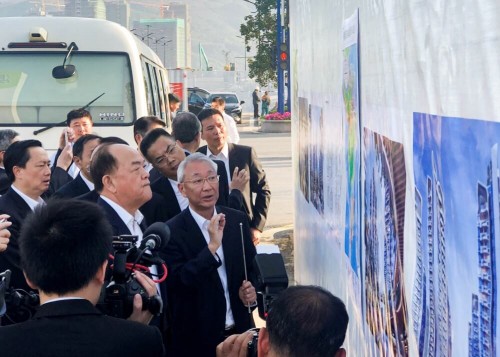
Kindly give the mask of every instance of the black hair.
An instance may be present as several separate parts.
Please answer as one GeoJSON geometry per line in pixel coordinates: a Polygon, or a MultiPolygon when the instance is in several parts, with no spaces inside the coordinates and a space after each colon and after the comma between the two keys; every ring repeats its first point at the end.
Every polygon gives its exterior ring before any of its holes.
{"type": "Polygon", "coordinates": [[[97,135],[93,134],[87,134],[82,136],[74,143],[73,148],[73,156],[77,157],[82,158],[82,156],[85,144],[90,141],[94,140],[99,139],[99,143],[100,142],[101,137],[97,135]]]}
{"type": "Polygon", "coordinates": [[[173,137],[168,132],[161,128],[157,128],[152,130],[147,134],[146,135],[141,142],[140,147],[141,152],[144,157],[149,161],[153,161],[148,156],[148,151],[151,146],[157,141],[159,137],[164,136],[171,139],[175,141],[173,137]]]}
{"type": "Polygon", "coordinates": [[[104,187],[103,185],[102,178],[107,175],[113,172],[117,167],[117,162],[114,156],[110,152],[109,147],[116,143],[103,143],[101,140],[101,145],[98,146],[94,152],[90,165],[90,172],[95,188],[96,192],[101,193],[104,187]]]}
{"type": "Polygon", "coordinates": [[[30,159],[29,148],[34,147],[42,147],[41,141],[30,139],[24,140],[13,143],[9,146],[5,152],[4,157],[4,167],[9,180],[12,184],[14,182],[15,178],[13,171],[14,166],[25,168],[28,160],[30,159]]]}
{"type": "Polygon", "coordinates": [[[78,108],[78,109],[71,110],[67,115],[66,123],[68,127],[69,126],[70,126],[72,120],[81,118],[86,117],[88,117],[92,123],[92,117],[89,111],[86,110],[82,108],[78,108]]]}
{"type": "Polygon", "coordinates": [[[172,123],[172,135],[178,140],[182,143],[188,143],[192,142],[201,131],[201,124],[196,115],[190,112],[182,112],[177,114],[172,123]]]}
{"type": "Polygon", "coordinates": [[[225,105],[226,102],[224,98],[219,96],[216,96],[215,98],[214,96],[211,102],[213,103],[215,102],[220,105],[225,105]]]}
{"type": "Polygon", "coordinates": [[[40,205],[24,221],[19,241],[21,262],[22,267],[29,280],[39,289],[44,292],[61,295],[76,291],[88,285],[107,258],[111,249],[112,229],[102,209],[94,203],[86,201],[73,199],[57,200],[48,200],[46,205],[40,205]]]}
{"type": "Polygon", "coordinates": [[[155,124],[161,125],[162,127],[166,127],[166,123],[162,120],[156,116],[145,116],[138,118],[134,123],[134,129],[133,127],[134,137],[138,134],[142,137],[144,137],[149,130],[152,125],[155,124]]]}
{"type": "Polygon", "coordinates": [[[110,137],[105,137],[101,138],[101,144],[123,144],[128,146],[129,145],[128,142],[123,139],[119,137],[113,136],[108,136],[110,137]]]}
{"type": "Polygon", "coordinates": [[[0,130],[0,151],[5,151],[10,145],[15,138],[19,136],[19,133],[11,129],[6,129],[4,130],[0,130]]]}
{"type": "Polygon", "coordinates": [[[181,101],[181,99],[177,95],[173,93],[169,93],[168,95],[168,99],[169,103],[180,103],[181,101]]]}
{"type": "Polygon", "coordinates": [[[318,286],[294,286],[283,291],[273,302],[267,317],[266,325],[269,335],[269,343],[277,353],[291,357],[300,357],[304,356],[313,357],[333,356],[340,348],[344,341],[349,318],[344,303],[328,291],[318,286]]]}
{"type": "Polygon", "coordinates": [[[200,122],[204,122],[202,121],[214,115],[220,115],[222,119],[223,117],[222,113],[218,110],[213,108],[208,108],[200,111],[199,115],[198,113],[198,118],[200,122]]]}

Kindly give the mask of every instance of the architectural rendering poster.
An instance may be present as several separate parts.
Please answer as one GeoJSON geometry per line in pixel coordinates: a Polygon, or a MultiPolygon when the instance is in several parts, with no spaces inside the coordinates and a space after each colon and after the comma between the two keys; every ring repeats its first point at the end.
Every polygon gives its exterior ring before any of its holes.
{"type": "Polygon", "coordinates": [[[371,347],[371,356],[408,356],[408,318],[404,279],[404,234],[406,191],[406,171],[403,145],[364,128],[364,134],[364,230],[363,275],[362,279],[364,284],[364,314],[367,330],[367,334],[371,334],[375,342],[371,347]]]}
{"type": "Polygon", "coordinates": [[[310,188],[310,196],[311,202],[321,216],[324,212],[324,192],[323,167],[325,151],[323,139],[324,131],[323,114],[321,107],[314,105],[310,105],[309,109],[311,126],[311,137],[310,141],[311,146],[309,150],[310,154],[310,170],[309,168],[310,176],[309,180],[310,188]]]}
{"type": "Polygon", "coordinates": [[[300,189],[304,196],[307,202],[309,202],[309,131],[309,113],[308,102],[306,98],[299,97],[299,131],[298,136],[299,156],[298,163],[299,175],[298,173],[299,181],[299,185],[300,189]]]}
{"type": "Polygon", "coordinates": [[[500,233],[499,176],[498,146],[500,141],[500,124],[495,122],[435,116],[427,114],[414,113],[414,150],[416,244],[414,281],[412,295],[412,332],[420,356],[499,356],[498,334],[498,268],[496,264],[500,248],[500,242],[495,242],[500,233]]]}
{"type": "Polygon", "coordinates": [[[360,181],[360,127],[359,104],[359,72],[358,49],[358,9],[352,16],[344,21],[343,28],[343,66],[342,89],[344,108],[344,121],[346,137],[347,157],[346,156],[347,170],[346,222],[345,227],[345,253],[349,258],[351,266],[355,274],[359,276],[360,254],[360,181]]]}

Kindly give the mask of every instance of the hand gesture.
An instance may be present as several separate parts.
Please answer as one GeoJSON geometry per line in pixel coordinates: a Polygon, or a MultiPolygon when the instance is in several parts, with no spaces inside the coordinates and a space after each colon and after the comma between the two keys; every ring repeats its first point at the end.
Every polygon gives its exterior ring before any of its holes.
{"type": "Polygon", "coordinates": [[[0,215],[0,252],[2,252],[6,250],[9,242],[10,235],[11,235],[8,229],[7,229],[12,223],[6,220],[11,217],[10,216],[5,214],[1,214],[3,215],[0,215]]]}
{"type": "Polygon", "coordinates": [[[225,215],[222,213],[220,213],[211,218],[208,229],[210,240],[208,246],[213,255],[222,244],[223,232],[225,224],[225,215]]]}
{"type": "Polygon", "coordinates": [[[69,168],[73,160],[73,155],[72,146],[69,142],[62,150],[57,160],[56,166],[66,170],[69,168]]]}
{"type": "Polygon", "coordinates": [[[232,180],[230,186],[230,190],[237,189],[242,192],[245,186],[248,182],[250,177],[248,171],[244,169],[238,170],[240,169],[236,166],[233,173],[232,180]]]}

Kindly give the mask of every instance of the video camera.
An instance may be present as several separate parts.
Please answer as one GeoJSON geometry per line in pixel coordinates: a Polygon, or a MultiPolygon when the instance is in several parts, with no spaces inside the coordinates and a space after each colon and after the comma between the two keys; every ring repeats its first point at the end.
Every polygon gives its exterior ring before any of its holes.
{"type": "Polygon", "coordinates": [[[20,289],[16,289],[10,286],[11,271],[9,270],[0,273],[0,317],[4,316],[8,319],[7,323],[14,323],[26,321],[31,318],[40,302],[38,294],[20,289]]]}
{"type": "MultiPolygon", "coordinates": [[[[257,276],[256,290],[257,294],[258,312],[260,317],[265,321],[273,302],[279,294],[288,287],[288,278],[283,258],[280,253],[273,253],[271,254],[257,254],[254,259],[253,266],[257,276]]],[[[248,346],[247,357],[256,357],[257,353],[258,333],[259,329],[253,329],[253,337],[248,346]]]]}
{"type": "Polygon", "coordinates": [[[140,294],[142,298],[142,310],[149,310],[154,316],[161,312],[163,305],[161,297],[157,295],[149,297],[147,292],[139,283],[133,275],[133,271],[141,271],[147,275],[151,275],[150,271],[152,266],[161,266],[163,269],[162,277],[156,280],[153,278],[154,283],[161,283],[167,278],[167,268],[164,261],[158,257],[157,251],[166,246],[170,237],[170,232],[167,225],[161,222],[157,222],[148,227],[144,233],[141,245],[138,248],[136,245],[138,237],[131,235],[122,235],[113,237],[113,254],[110,258],[113,262],[110,264],[111,276],[104,285],[97,306],[104,314],[120,318],[126,318],[131,315],[133,308],[133,299],[136,294],[140,294]]]}

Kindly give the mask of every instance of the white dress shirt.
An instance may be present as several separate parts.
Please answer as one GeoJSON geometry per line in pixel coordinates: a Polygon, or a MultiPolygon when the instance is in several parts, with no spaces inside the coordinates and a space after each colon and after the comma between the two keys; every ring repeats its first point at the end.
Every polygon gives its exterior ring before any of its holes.
{"type": "Polygon", "coordinates": [[[81,174],[81,171],[79,174],[84,182],[86,184],[90,191],[93,191],[95,187],[94,183],[88,180],[85,176],[81,174]]]}
{"type": "Polygon", "coordinates": [[[211,152],[208,146],[207,147],[207,156],[212,159],[219,160],[223,162],[225,166],[227,174],[228,183],[229,187],[231,182],[231,177],[229,163],[228,145],[227,141],[219,154],[215,155],[211,152]]]}
{"type": "MultiPolygon", "coordinates": [[[[227,271],[226,271],[224,254],[222,245],[217,249],[216,253],[220,260],[222,264],[218,267],[217,271],[223,288],[226,302],[226,313],[225,326],[228,327],[233,326],[235,323],[231,307],[229,293],[228,288],[227,271]]],[[[190,207],[188,207],[193,217],[200,229],[208,245],[210,240],[208,228],[210,221],[206,219],[197,213],[190,207]]],[[[214,207],[214,217],[217,213],[214,207]]]]}
{"type": "Polygon", "coordinates": [[[178,187],[178,182],[169,178],[168,179],[168,180],[174,192],[181,211],[187,208],[189,204],[189,202],[187,198],[183,196],[178,187]]]}
{"type": "Polygon", "coordinates": [[[227,131],[228,136],[227,137],[227,142],[236,144],[240,141],[240,137],[237,128],[235,120],[229,115],[224,112],[222,113],[223,117],[227,131]]]}
{"type": "Polygon", "coordinates": [[[45,204],[44,200],[40,197],[39,196],[37,200],[34,200],[30,197],[26,195],[18,189],[15,185],[15,183],[14,182],[11,186],[12,189],[25,201],[32,211],[39,205],[42,204],[42,205],[45,204]]]}

